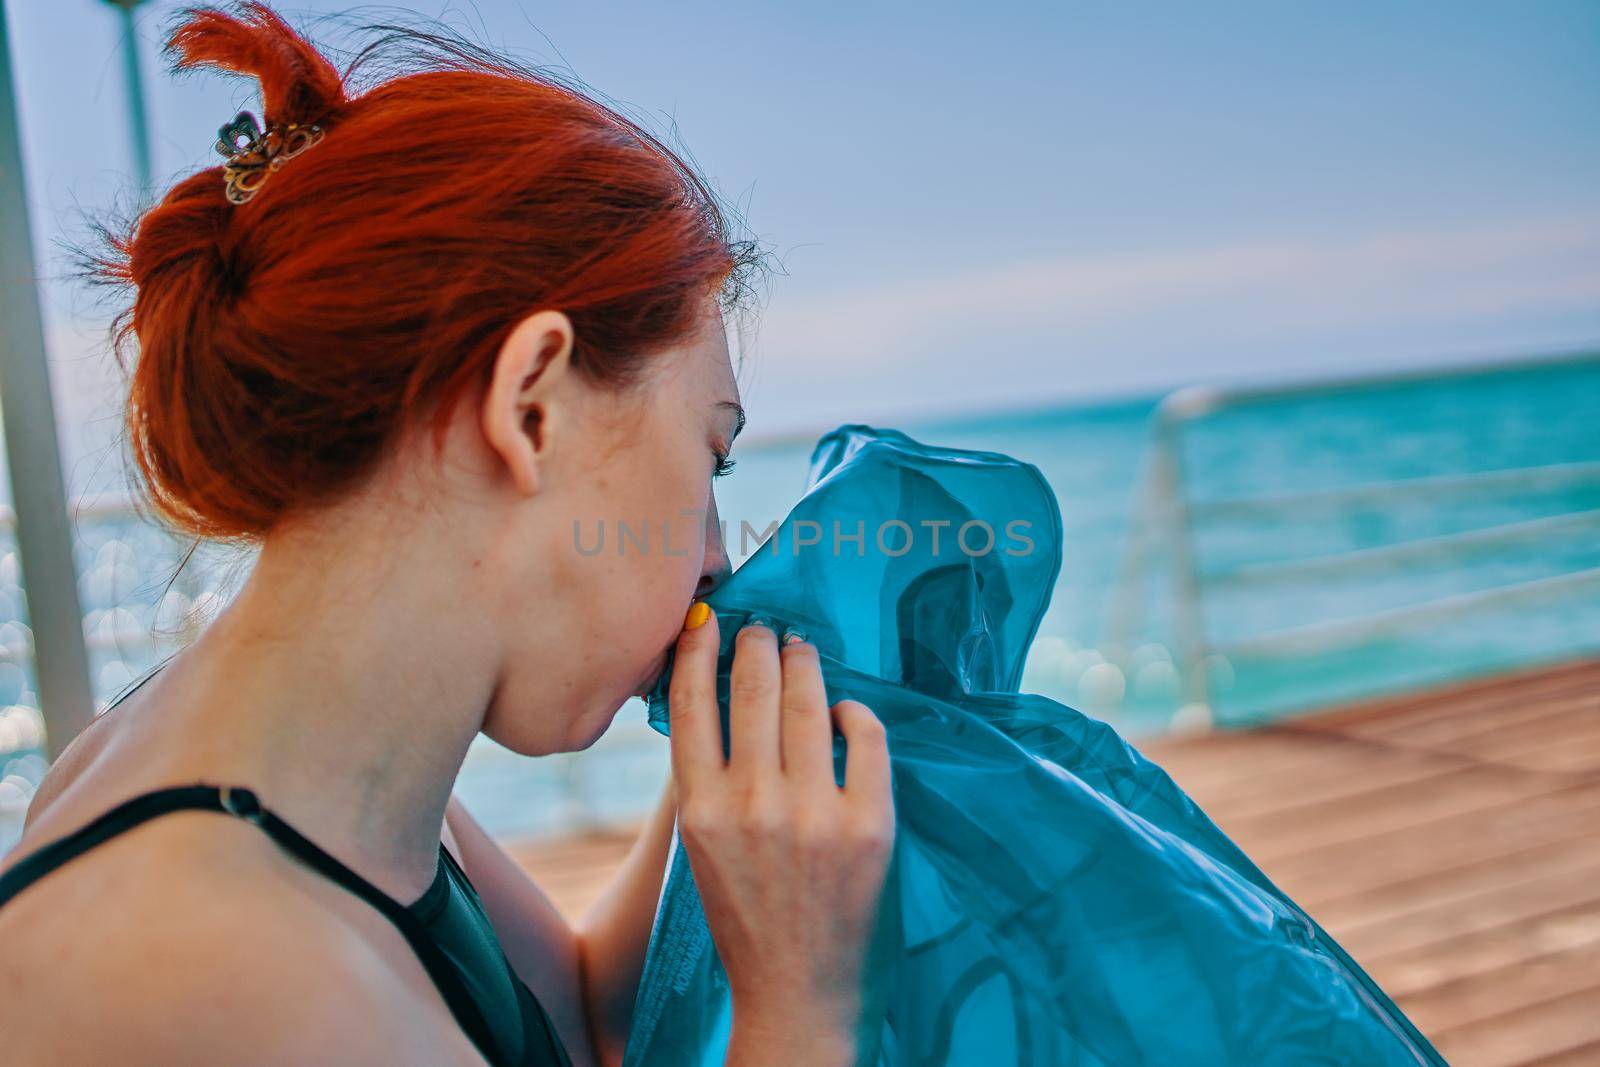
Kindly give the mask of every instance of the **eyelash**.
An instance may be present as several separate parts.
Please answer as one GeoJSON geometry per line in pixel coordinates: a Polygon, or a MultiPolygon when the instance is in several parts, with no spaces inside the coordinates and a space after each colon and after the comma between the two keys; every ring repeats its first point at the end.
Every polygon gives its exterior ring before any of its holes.
{"type": "Polygon", "coordinates": [[[726,455],[718,453],[714,453],[716,464],[713,473],[713,478],[721,478],[731,473],[736,465],[737,461],[729,459],[726,455]]]}

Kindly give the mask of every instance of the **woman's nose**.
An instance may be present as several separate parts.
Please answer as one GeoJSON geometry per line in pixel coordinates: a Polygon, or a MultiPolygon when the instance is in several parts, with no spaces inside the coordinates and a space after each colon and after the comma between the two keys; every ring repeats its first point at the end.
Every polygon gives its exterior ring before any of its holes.
{"type": "Polygon", "coordinates": [[[732,573],[731,563],[719,539],[714,554],[708,553],[705,567],[697,585],[695,594],[696,598],[703,597],[721,585],[732,573]]]}
{"type": "Polygon", "coordinates": [[[695,593],[695,598],[700,599],[705,597],[721,584],[723,578],[704,574],[697,585],[695,593]]]}
{"type": "Polygon", "coordinates": [[[710,515],[706,543],[706,553],[701,576],[696,588],[695,598],[702,597],[721,585],[732,572],[732,565],[721,534],[721,526],[714,511],[710,515]]]}

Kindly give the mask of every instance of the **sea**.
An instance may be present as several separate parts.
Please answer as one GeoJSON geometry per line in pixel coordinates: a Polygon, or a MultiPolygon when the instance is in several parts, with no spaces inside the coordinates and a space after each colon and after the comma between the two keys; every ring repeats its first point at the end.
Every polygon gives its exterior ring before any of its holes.
{"type": "MultiPolygon", "coordinates": [[[[1600,653],[1600,356],[1576,356],[1491,368],[1479,367],[1248,392],[1190,390],[1181,404],[1163,394],[883,423],[932,444],[1004,453],[1038,466],[1055,493],[1064,523],[1063,566],[1024,672],[1023,688],[1104,720],[1135,741],[1165,732],[1239,728],[1370,697],[1600,653]]],[[[462,798],[491,832],[510,838],[624,823],[648,811],[666,780],[668,741],[647,726],[641,701],[623,706],[611,730],[587,751],[528,760],[479,737],[458,782],[462,798]]],[[[87,633],[101,635],[90,656],[99,699],[117,695],[175,647],[172,622],[190,608],[223,603],[239,561],[202,552],[170,590],[176,543],[130,517],[81,519],[76,549],[87,633]]],[[[0,646],[14,653],[0,664],[0,851],[14,841],[21,814],[45,770],[16,545],[0,539],[0,646]]],[[[720,513],[759,527],[784,516],[802,492],[817,433],[739,443],[735,471],[716,485],[720,513]]]]}

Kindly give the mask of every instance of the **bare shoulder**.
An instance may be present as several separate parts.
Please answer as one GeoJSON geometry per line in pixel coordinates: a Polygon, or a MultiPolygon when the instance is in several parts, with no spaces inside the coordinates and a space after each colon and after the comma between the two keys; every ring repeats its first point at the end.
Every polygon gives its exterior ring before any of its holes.
{"type": "Polygon", "coordinates": [[[55,802],[94,762],[106,745],[112,731],[113,724],[108,717],[112,712],[102,714],[77,735],[53,761],[31,800],[24,822],[25,830],[31,830],[37,825],[43,815],[55,802]]]}
{"type": "Polygon", "coordinates": [[[254,827],[209,813],[173,814],[125,833],[58,868],[0,908],[0,1023],[9,1062],[227,1063],[482,1064],[401,938],[370,906],[293,862],[254,827]]]}

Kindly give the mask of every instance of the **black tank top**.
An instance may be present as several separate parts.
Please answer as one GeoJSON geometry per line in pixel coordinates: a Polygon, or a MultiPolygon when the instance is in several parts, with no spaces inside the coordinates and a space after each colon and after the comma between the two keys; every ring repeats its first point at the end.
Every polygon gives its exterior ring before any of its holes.
{"type": "MultiPolygon", "coordinates": [[[[0,875],[0,907],[55,868],[124,831],[160,815],[179,810],[208,810],[239,818],[259,827],[292,855],[372,905],[398,928],[418,957],[456,1019],[484,1057],[493,1067],[570,1067],[570,1060],[546,1012],[509,964],[473,885],[441,842],[436,876],[424,894],[411,905],[402,905],[309,840],[261,804],[255,793],[243,787],[197,784],[153,790],[123,802],[76,831],[25,856],[0,875]]],[[[110,705],[114,705],[162,668],[158,667],[110,705]]]]}

